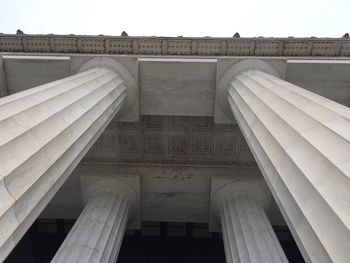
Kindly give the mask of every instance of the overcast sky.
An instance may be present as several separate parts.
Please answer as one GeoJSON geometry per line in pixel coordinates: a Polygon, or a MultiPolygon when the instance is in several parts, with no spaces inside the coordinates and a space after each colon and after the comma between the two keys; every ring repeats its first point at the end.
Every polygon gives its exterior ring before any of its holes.
{"type": "Polygon", "coordinates": [[[301,37],[340,37],[345,33],[350,31],[350,0],[230,0],[116,0],[0,0],[0,33],[15,33],[18,28],[29,34],[90,34],[119,35],[124,30],[131,36],[202,36],[231,37],[235,32],[239,32],[242,37],[256,37],[261,36],[286,37],[290,36],[301,37]]]}

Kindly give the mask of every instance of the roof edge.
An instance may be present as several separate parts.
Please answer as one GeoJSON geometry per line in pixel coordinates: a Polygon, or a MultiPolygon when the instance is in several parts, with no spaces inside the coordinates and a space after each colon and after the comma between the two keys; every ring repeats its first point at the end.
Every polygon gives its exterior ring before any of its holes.
{"type": "Polygon", "coordinates": [[[228,38],[204,37],[159,37],[153,36],[149,37],[125,36],[59,35],[50,34],[46,35],[10,34],[0,34],[0,52],[73,53],[96,54],[164,55],[219,56],[325,56],[329,57],[350,56],[350,38],[296,38],[292,37],[286,38],[259,37],[249,38],[234,37],[228,38]]]}

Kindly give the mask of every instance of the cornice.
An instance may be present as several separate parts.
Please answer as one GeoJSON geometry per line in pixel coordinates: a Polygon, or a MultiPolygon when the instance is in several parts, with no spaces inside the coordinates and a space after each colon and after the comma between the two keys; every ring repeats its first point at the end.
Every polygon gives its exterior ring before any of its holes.
{"type": "Polygon", "coordinates": [[[179,37],[137,37],[103,36],[67,35],[20,35],[0,34],[0,52],[71,53],[94,54],[114,54],[145,55],[155,55],[226,56],[278,56],[329,57],[350,56],[350,39],[346,38],[264,38],[260,37],[256,38],[215,38],[207,37],[201,38],[179,37]]]}

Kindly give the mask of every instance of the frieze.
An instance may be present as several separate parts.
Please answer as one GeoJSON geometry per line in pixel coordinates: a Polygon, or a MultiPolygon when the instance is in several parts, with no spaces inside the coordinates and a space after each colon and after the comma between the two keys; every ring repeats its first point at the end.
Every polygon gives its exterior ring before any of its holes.
{"type": "Polygon", "coordinates": [[[189,40],[170,40],[172,41],[168,41],[167,51],[169,55],[190,55],[191,53],[191,41],[189,40]]]}
{"type": "Polygon", "coordinates": [[[0,51],[17,52],[22,52],[24,51],[23,38],[24,37],[18,37],[14,36],[6,37],[0,36],[0,51]]]}
{"type": "Polygon", "coordinates": [[[51,50],[50,42],[50,38],[46,37],[36,38],[38,37],[26,37],[28,38],[23,38],[23,40],[24,50],[27,52],[50,52],[51,50]]]}
{"type": "Polygon", "coordinates": [[[81,41],[81,49],[82,53],[105,53],[105,40],[101,38],[82,38],[81,41]]]}
{"type": "Polygon", "coordinates": [[[55,52],[62,53],[75,53],[78,51],[77,40],[73,38],[54,38],[54,45],[53,49],[55,52]]]}
{"type": "Polygon", "coordinates": [[[201,40],[197,41],[197,52],[195,52],[199,55],[220,55],[221,41],[219,40],[201,40]]]}
{"type": "Polygon", "coordinates": [[[158,55],[162,53],[162,41],[157,39],[142,39],[138,41],[138,49],[140,54],[147,54],[158,55]]]}
{"type": "Polygon", "coordinates": [[[340,56],[350,56],[350,41],[348,42],[344,42],[342,45],[340,53],[340,56]]]}
{"type": "Polygon", "coordinates": [[[338,56],[350,56],[350,39],[344,38],[234,38],[212,38],[208,37],[202,38],[172,37],[174,38],[156,37],[136,37],[94,36],[56,35],[16,35],[0,34],[0,52],[14,52],[71,53],[106,54],[134,54],[157,55],[173,55],[228,56],[338,56]]]}
{"type": "Polygon", "coordinates": [[[237,56],[241,55],[245,56],[249,56],[250,54],[251,41],[247,40],[228,40],[227,43],[227,55],[233,56],[237,56]]]}
{"type": "Polygon", "coordinates": [[[296,41],[292,42],[285,42],[284,44],[283,55],[286,56],[306,56],[310,55],[310,51],[311,51],[310,47],[310,43],[312,46],[312,42],[308,41],[296,41]]]}
{"type": "Polygon", "coordinates": [[[131,39],[113,39],[109,40],[109,52],[105,52],[107,53],[120,54],[132,54],[133,50],[133,43],[131,39]]]}
{"type": "Polygon", "coordinates": [[[312,54],[314,56],[335,56],[339,54],[339,52],[337,49],[337,42],[335,41],[313,41],[312,54]]]}
{"type": "Polygon", "coordinates": [[[257,40],[255,46],[255,50],[254,54],[257,56],[268,56],[281,55],[281,52],[280,45],[283,45],[283,42],[278,41],[264,40],[257,40]]]}

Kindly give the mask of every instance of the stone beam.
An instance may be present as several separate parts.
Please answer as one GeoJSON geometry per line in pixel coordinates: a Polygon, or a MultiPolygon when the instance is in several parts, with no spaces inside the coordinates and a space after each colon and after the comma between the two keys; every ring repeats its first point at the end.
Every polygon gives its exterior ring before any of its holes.
{"type": "Polygon", "coordinates": [[[48,203],[112,119],[122,108],[126,101],[129,88],[125,85],[122,74],[115,68],[122,67],[117,61],[115,67],[104,67],[100,64],[76,75],[40,86],[9,96],[0,99],[0,219],[0,261],[4,260],[48,203]]]}
{"type": "Polygon", "coordinates": [[[277,202],[291,230],[304,257],[307,262],[347,262],[350,257],[350,154],[350,109],[346,107],[289,83],[279,78],[267,63],[259,61],[243,61],[234,65],[226,74],[231,74],[231,80],[222,90],[222,96],[226,96],[226,106],[231,109],[277,202]],[[248,63],[251,67],[247,68],[248,63]]]}

